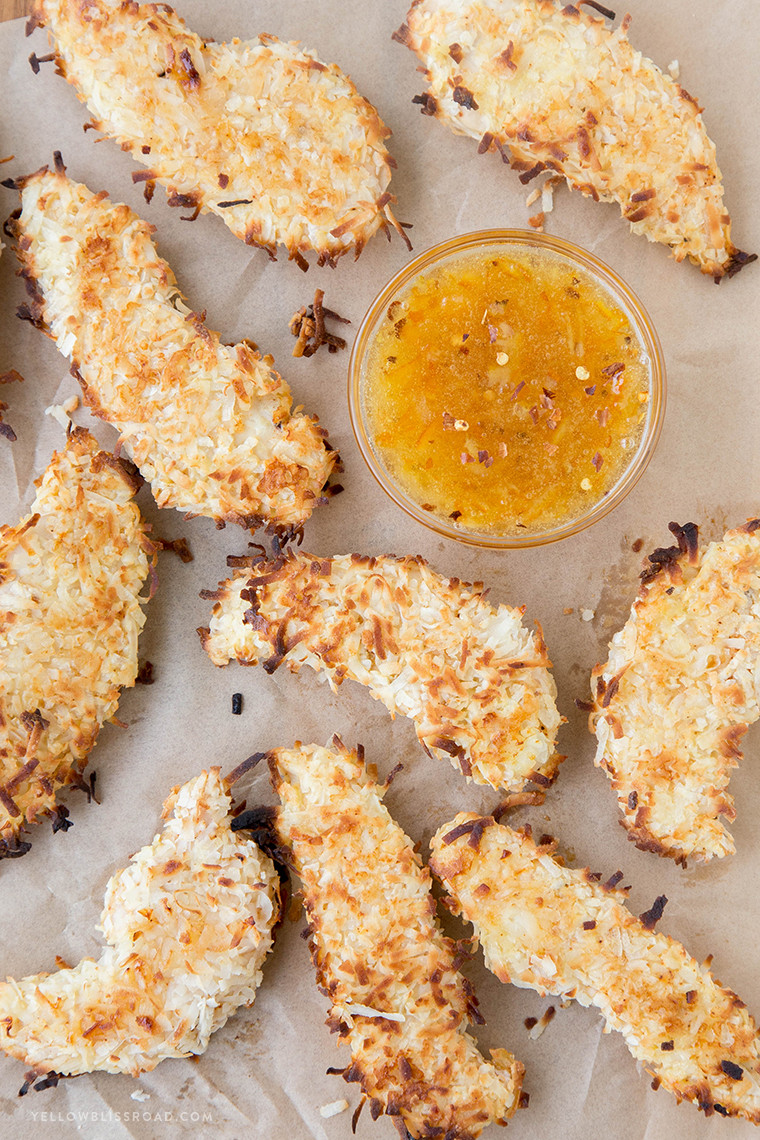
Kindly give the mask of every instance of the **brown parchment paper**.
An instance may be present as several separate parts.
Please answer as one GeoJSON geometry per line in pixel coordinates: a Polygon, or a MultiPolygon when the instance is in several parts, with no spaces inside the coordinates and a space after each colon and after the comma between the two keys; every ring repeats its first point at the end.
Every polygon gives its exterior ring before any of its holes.
{"type": "MultiPolygon", "coordinates": [[[[760,268],[754,265],[720,287],[628,230],[617,210],[560,190],[546,229],[590,248],[624,277],[645,302],[662,339],[669,373],[669,404],[663,436],[647,472],[626,502],[593,529],[553,547],[493,554],[435,538],[394,508],[364,467],[352,438],[345,401],[347,353],[294,360],[287,319],[321,287],[328,305],[351,319],[350,337],[377,290],[410,256],[398,239],[374,238],[359,260],[304,274],[293,264],[245,247],[214,216],[183,223],[159,187],[150,207],[130,179],[136,165],[111,142],[81,132],[87,111],[49,65],[34,77],[26,56],[46,52],[44,32],[25,40],[22,20],[0,27],[0,155],[13,154],[1,176],[27,174],[62,151],[71,176],[128,203],[155,224],[158,248],[171,264],[190,303],[228,342],[248,336],[273,354],[297,401],[318,414],[345,459],[344,493],[316,513],[306,526],[305,548],[318,553],[421,553],[442,573],[488,582],[494,601],[526,606],[527,619],[541,621],[553,661],[565,724],[558,746],[569,755],[543,808],[523,809],[515,818],[558,836],[568,856],[607,875],[622,868],[636,914],[662,892],[670,899],[659,928],[682,940],[698,959],[714,953],[714,971],[760,1016],[760,953],[758,732],[748,733],[745,760],[731,781],[737,802],[735,857],[685,870],[634,849],[625,839],[607,779],[592,763],[594,743],[573,700],[587,695],[589,673],[628,611],[642,555],[631,550],[640,538],[646,551],[670,541],[667,522],[695,520],[709,539],[760,511],[757,392],[760,268]]],[[[461,808],[491,809],[498,795],[466,784],[454,771],[422,754],[409,721],[395,721],[352,682],[335,695],[307,669],[300,677],[239,668],[214,669],[201,649],[194,629],[208,622],[209,606],[198,594],[226,575],[225,555],[245,551],[247,534],[155,508],[145,488],[138,500],[160,536],[186,536],[196,559],[187,565],[164,553],[141,644],[141,658],[154,664],[155,684],[126,691],[118,713],[129,727],[105,726],[90,763],[98,773],[99,807],[73,791],[67,801],[75,827],[53,836],[48,823],[33,829],[30,854],[0,865],[0,974],[18,977],[101,952],[97,924],[106,880],[158,829],[160,807],[170,788],[212,764],[228,770],[251,752],[299,740],[324,742],[337,730],[349,744],[361,741],[383,775],[400,760],[405,766],[386,797],[391,811],[424,851],[433,830],[461,808]],[[243,715],[231,716],[230,697],[244,693],[243,715]]],[[[359,1091],[324,1071],[349,1056],[325,1028],[326,1002],[316,990],[300,919],[285,922],[254,1007],[233,1017],[199,1060],[169,1061],[138,1080],[98,1074],[18,1099],[24,1066],[0,1056],[0,1136],[69,1138],[282,1137],[347,1140],[359,1091]],[[346,1097],[349,1110],[325,1120],[319,1107],[346,1097]]],[[[177,8],[200,33],[219,39],[267,32],[301,41],[346,70],[392,128],[398,217],[410,223],[415,252],[454,234],[488,226],[527,226],[526,190],[500,160],[421,115],[410,99],[424,88],[413,54],[390,38],[406,15],[406,0],[178,0],[177,8]]],[[[483,1048],[507,1046],[525,1063],[530,1103],[508,1126],[512,1140],[743,1138],[755,1134],[752,1125],[702,1114],[655,1091],[616,1035],[604,1035],[596,1012],[573,1005],[558,1013],[539,1040],[530,1040],[523,1019],[539,1016],[551,1002],[497,982],[477,957],[468,967],[488,1023],[477,1034],[483,1048]]],[[[664,67],[677,58],[682,82],[704,105],[707,126],[716,143],[738,246],[760,250],[756,188],[760,182],[756,48],[760,38],[760,10],[754,0],[630,0],[633,43],[664,67]]],[[[25,296],[10,249],[0,257],[0,371],[18,368],[26,382],[1,390],[18,442],[0,441],[0,522],[13,522],[30,506],[33,482],[65,435],[44,408],[78,391],[54,345],[13,314],[25,296]]],[[[391,1120],[363,1116],[356,1127],[359,1138],[395,1136],[391,1120]]],[[[240,789],[250,804],[272,800],[264,771],[240,789]]],[[[0,189],[0,211],[4,217],[17,205],[15,193],[0,189]]],[[[113,447],[115,430],[95,424],[102,443],[113,447]]],[[[82,408],[73,419],[94,426],[82,408]]],[[[455,937],[466,931],[450,919],[455,937]]]]}

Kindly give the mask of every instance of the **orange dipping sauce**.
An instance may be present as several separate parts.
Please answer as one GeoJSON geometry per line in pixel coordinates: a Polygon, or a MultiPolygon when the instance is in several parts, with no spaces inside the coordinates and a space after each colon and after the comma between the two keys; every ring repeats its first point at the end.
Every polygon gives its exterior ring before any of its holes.
{"type": "Polygon", "coordinates": [[[459,528],[492,535],[524,535],[545,532],[587,513],[616,486],[638,450],[648,416],[652,365],[630,317],[615,297],[587,270],[554,251],[515,246],[506,251],[495,247],[461,255],[422,272],[388,307],[369,349],[363,383],[363,407],[369,436],[390,476],[423,510],[459,528]]]}

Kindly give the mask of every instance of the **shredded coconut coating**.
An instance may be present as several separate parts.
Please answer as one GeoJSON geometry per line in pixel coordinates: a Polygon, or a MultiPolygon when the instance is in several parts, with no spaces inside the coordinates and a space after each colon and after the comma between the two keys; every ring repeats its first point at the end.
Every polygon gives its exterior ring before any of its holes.
{"type": "Polygon", "coordinates": [[[252,41],[203,42],[168,5],[94,0],[38,0],[31,25],[48,25],[59,72],[71,83],[93,116],[93,126],[113,138],[149,171],[134,180],[146,182],[148,198],[156,181],[167,187],[170,205],[216,213],[238,238],[273,252],[279,243],[306,269],[305,252],[316,251],[320,264],[332,263],[349,250],[357,256],[373,233],[392,225],[402,233],[390,209],[391,160],[383,143],[391,132],[338,66],[321,63],[313,53],[265,34],[252,41]]]}
{"type": "Polygon", "coordinates": [[[735,818],[734,800],[727,792],[730,773],[742,756],[739,743],[748,726],[760,717],[758,678],[760,662],[760,521],[729,531],[723,540],[698,551],[696,526],[671,524],[680,546],[654,551],[627,624],[612,639],[608,660],[592,672],[593,709],[589,722],[599,741],[595,762],[610,776],[629,836],[636,846],[684,862],[689,855],[703,861],[734,852],[733,839],[718,817],[735,818]]]}
{"type": "Polygon", "coordinates": [[[476,1137],[489,1122],[505,1123],[518,1106],[523,1067],[505,1050],[493,1050],[491,1063],[483,1059],[465,1025],[479,1016],[471,987],[455,967],[456,947],[438,928],[429,874],[409,840],[381,802],[385,787],[376,783],[374,770],[365,768],[361,753],[349,752],[338,738],[333,738],[333,751],[313,745],[275,751],[269,755],[273,782],[283,804],[275,819],[275,831],[301,881],[318,984],[333,1004],[327,1024],[350,1044],[352,1061],[343,1074],[346,1081],[360,1081],[374,1119],[384,1112],[402,1121],[410,1137],[445,1136],[453,1140],[476,1137]]]}
{"type": "Polygon", "coordinates": [[[15,226],[19,259],[33,292],[28,314],[71,361],[91,411],[119,428],[123,447],[150,483],[157,504],[254,528],[264,522],[281,531],[299,527],[309,516],[336,461],[314,417],[291,413],[291,392],[268,356],[262,357],[249,342],[227,347],[203,324],[205,314],[194,314],[184,305],[171,268],[158,255],[150,236],[153,229],[125,205],[115,204],[57,172],[43,170],[21,181],[22,212],[15,226]]]}
{"type": "Polygon", "coordinates": [[[554,0],[414,0],[405,24],[394,36],[415,51],[425,66],[429,90],[420,100],[424,114],[434,115],[458,133],[480,140],[480,153],[495,149],[520,172],[524,183],[544,169],[562,175],[570,186],[597,200],[618,202],[633,231],[669,246],[678,262],[687,257],[717,279],[735,274],[751,257],[735,248],[730,238],[730,218],[723,204],[723,187],[713,144],[704,127],[700,108],[690,94],[632,46],[627,37],[630,16],[614,31],[585,7],[555,4],[554,0]]]}
{"type": "Polygon", "coordinates": [[[99,449],[96,440],[81,427],[70,434],[63,450],[54,454],[39,482],[31,513],[14,526],[0,527],[0,858],[24,854],[31,845],[19,838],[25,827],[45,816],[59,816],[59,826],[65,826],[66,808],[56,808],[56,792],[63,785],[79,782],[102,723],[116,714],[122,687],[134,685],[138,664],[138,637],[145,620],[140,592],[149,571],[147,551],[152,552],[137,505],[132,501],[137,485],[122,463],[99,449]]]}
{"type": "Polygon", "coordinates": [[[521,620],[524,610],[501,605],[495,610],[486,600],[481,583],[471,585],[439,576],[419,557],[343,555],[325,559],[303,552],[291,552],[273,562],[239,570],[208,597],[216,598],[209,629],[199,630],[205,649],[216,666],[234,660],[249,666],[260,662],[270,674],[283,662],[295,673],[305,664],[326,675],[334,689],[347,677],[364,684],[395,716],[396,711],[414,720],[420,742],[429,754],[448,760],[470,780],[497,788],[521,790],[529,779],[546,786],[555,778],[560,759],[553,746],[561,719],[555,705],[556,689],[542,635],[525,629],[521,620]]]}
{"type": "Polygon", "coordinates": [[[495,823],[493,819],[464,812],[440,829],[432,841],[431,868],[452,896],[455,910],[474,926],[489,968],[500,980],[600,1009],[607,1029],[621,1032],[631,1053],[659,1083],[679,1099],[695,1103],[708,1115],[739,1116],[760,1124],[760,1058],[755,1025],[742,1002],[690,956],[678,941],[653,931],[665,901],[664,896],[639,920],[622,904],[626,894],[613,888],[617,875],[603,886],[588,871],[570,870],[552,857],[555,843],[536,845],[528,834],[495,823]]]}
{"type": "Polygon", "coordinates": [[[86,957],[76,967],[0,983],[0,1048],[40,1072],[75,1075],[96,1070],[134,1075],[153,1069],[160,1061],[204,1052],[210,1037],[239,1007],[252,1005],[280,909],[278,877],[271,861],[254,843],[230,831],[230,800],[217,769],[211,769],[173,791],[164,806],[165,825],[150,845],[143,848],[108,883],[100,927],[108,944],[97,961],[86,957]]]}

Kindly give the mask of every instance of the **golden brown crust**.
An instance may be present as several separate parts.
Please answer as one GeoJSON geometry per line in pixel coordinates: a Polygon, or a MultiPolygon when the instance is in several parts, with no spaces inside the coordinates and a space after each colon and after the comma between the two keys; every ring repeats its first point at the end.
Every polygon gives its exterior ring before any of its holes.
{"type": "Polygon", "coordinates": [[[560,719],[555,703],[556,691],[540,629],[535,635],[522,624],[523,610],[502,605],[494,609],[485,598],[481,583],[474,586],[436,574],[420,557],[346,555],[327,558],[292,551],[275,561],[245,569],[246,558],[234,577],[204,596],[216,599],[209,629],[199,631],[206,651],[217,666],[233,660],[273,672],[282,663],[295,672],[304,664],[327,674],[335,687],[347,677],[361,682],[390,710],[413,718],[421,744],[431,754],[447,760],[475,782],[519,791],[531,780],[547,787],[554,780],[561,758],[553,748],[560,719]]]}
{"type": "Polygon", "coordinates": [[[44,169],[16,183],[22,195],[22,210],[13,227],[30,298],[22,314],[47,333],[71,362],[90,410],[122,431],[122,446],[151,484],[156,503],[250,528],[265,525],[283,534],[298,528],[310,515],[337,460],[315,418],[291,411],[291,394],[269,355],[263,357],[246,342],[227,347],[204,323],[205,314],[188,310],[168,264],[160,258],[151,239],[152,229],[128,208],[67,178],[60,163],[54,172],[44,169]]]}
{"type": "Polygon", "coordinates": [[[97,961],[86,957],[77,966],[0,983],[0,1049],[41,1073],[72,1075],[96,1071],[136,1075],[153,1069],[162,1059],[204,1052],[210,1036],[239,1007],[252,1004],[280,910],[278,877],[271,861],[251,841],[234,835],[230,827],[231,801],[216,768],[173,790],[164,807],[165,826],[149,846],[143,848],[108,883],[100,925],[107,944],[97,961]]]}
{"type": "Polygon", "coordinates": [[[656,550],[648,559],[639,595],[624,628],[612,639],[608,661],[593,670],[590,727],[599,740],[596,762],[610,776],[623,815],[622,821],[636,847],[685,862],[688,856],[704,860],[734,852],[733,840],[720,819],[734,819],[733,797],[727,791],[730,773],[742,757],[739,743],[748,726],[760,716],[755,678],[760,658],[760,538],[757,521],[728,532],[722,541],[698,550],[696,525],[670,525],[679,545],[656,550]]]}
{"type": "Polygon", "coordinates": [[[65,785],[79,782],[102,723],[116,713],[122,687],[134,685],[137,668],[137,639],[144,622],[142,588],[149,571],[147,552],[154,553],[133,497],[135,482],[123,464],[102,452],[88,431],[78,428],[69,435],[65,449],[55,454],[39,482],[31,513],[14,526],[0,527],[0,858],[26,853],[30,844],[20,838],[25,827],[45,816],[57,817],[55,827],[67,827],[66,809],[56,805],[56,791],[65,785]]]}
{"type": "Polygon", "coordinates": [[[630,16],[614,30],[587,8],[548,0],[414,0],[405,24],[394,37],[415,51],[424,64],[430,89],[417,99],[424,114],[438,117],[455,131],[479,140],[481,154],[495,148],[519,172],[524,183],[544,171],[563,176],[572,187],[597,200],[616,201],[634,231],[670,246],[677,261],[688,257],[717,280],[732,276],[754,258],[733,246],[714,146],[706,132],[696,100],[633,47],[627,37],[630,16]]]}
{"type": "Polygon", "coordinates": [[[661,895],[650,910],[636,919],[624,905],[625,891],[615,889],[622,876],[619,872],[603,885],[587,871],[569,869],[553,857],[554,841],[536,844],[527,832],[496,824],[493,819],[464,812],[440,829],[432,841],[431,868],[444,884],[464,919],[473,923],[488,966],[502,981],[598,1007],[609,1028],[621,1032],[632,1055],[677,1099],[693,1102],[708,1115],[738,1116],[760,1124],[760,1053],[755,1025],[742,1002],[693,959],[679,942],[653,930],[668,899],[661,895]]]}
{"type": "Polygon", "coordinates": [[[203,42],[167,4],[120,3],[115,0],[39,0],[30,27],[47,26],[54,46],[57,69],[74,87],[93,115],[91,126],[111,136],[148,170],[133,179],[144,183],[148,201],[157,182],[167,187],[169,205],[191,210],[191,220],[204,210],[216,213],[239,239],[274,253],[278,243],[306,270],[306,253],[316,251],[320,264],[331,264],[348,251],[358,254],[377,229],[402,231],[391,211],[391,161],[383,142],[390,133],[373,106],[360,96],[348,77],[334,64],[324,64],[311,53],[268,34],[251,41],[203,42]]]}
{"type": "Polygon", "coordinates": [[[273,782],[283,804],[275,815],[275,831],[301,881],[318,984],[332,1002],[328,1025],[346,1039],[351,1051],[351,1063],[343,1072],[344,1080],[360,1082],[374,1119],[383,1112],[402,1122],[410,1137],[474,1139],[489,1122],[505,1123],[518,1106],[523,1067],[505,1050],[495,1050],[490,1063],[484,1060],[466,1029],[468,1021],[478,1018],[476,998],[456,966],[457,949],[437,926],[430,877],[408,839],[381,803],[384,790],[363,763],[361,751],[353,753],[334,737],[331,749],[308,746],[273,751],[269,758],[273,782]]]}

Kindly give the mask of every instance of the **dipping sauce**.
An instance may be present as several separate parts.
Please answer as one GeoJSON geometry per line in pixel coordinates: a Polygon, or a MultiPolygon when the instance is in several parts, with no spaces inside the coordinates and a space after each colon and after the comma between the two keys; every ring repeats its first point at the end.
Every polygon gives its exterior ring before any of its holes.
{"type": "Polygon", "coordinates": [[[652,366],[627,309],[588,270],[556,251],[516,244],[463,253],[422,271],[389,305],[378,324],[367,356],[362,389],[363,412],[373,447],[392,480],[425,511],[460,529],[495,535],[536,535],[588,514],[616,486],[638,451],[647,422],[652,366]]]}

